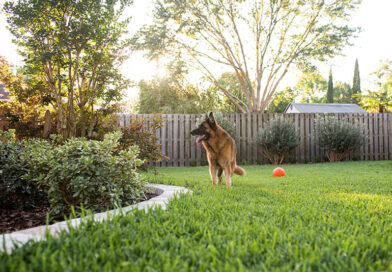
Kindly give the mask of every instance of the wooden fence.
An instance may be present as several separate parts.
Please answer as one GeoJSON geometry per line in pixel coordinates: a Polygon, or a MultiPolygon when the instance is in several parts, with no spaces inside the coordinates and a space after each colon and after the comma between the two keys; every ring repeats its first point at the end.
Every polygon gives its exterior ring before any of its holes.
{"type": "MultiPolygon", "coordinates": [[[[297,163],[318,162],[326,161],[325,153],[316,143],[319,132],[319,127],[314,123],[317,116],[327,116],[318,114],[259,114],[224,114],[224,116],[236,125],[236,133],[239,140],[236,142],[237,150],[237,162],[240,164],[263,164],[268,162],[262,155],[260,147],[255,142],[258,131],[262,128],[271,120],[279,116],[283,116],[293,122],[300,135],[300,145],[290,153],[285,162],[297,163]]],[[[162,114],[163,126],[157,132],[157,136],[160,140],[161,147],[163,152],[169,159],[155,164],[158,166],[185,166],[206,165],[206,156],[202,147],[197,148],[194,137],[190,135],[190,131],[197,127],[196,119],[205,115],[193,114],[162,114]]],[[[366,137],[366,141],[357,151],[350,155],[349,160],[392,160],[392,113],[374,114],[367,113],[365,114],[327,114],[336,117],[341,120],[345,120],[351,123],[358,123],[362,127],[366,137]]],[[[127,126],[133,118],[145,117],[148,124],[152,117],[151,115],[118,114],[118,124],[121,126],[127,126]]]]}

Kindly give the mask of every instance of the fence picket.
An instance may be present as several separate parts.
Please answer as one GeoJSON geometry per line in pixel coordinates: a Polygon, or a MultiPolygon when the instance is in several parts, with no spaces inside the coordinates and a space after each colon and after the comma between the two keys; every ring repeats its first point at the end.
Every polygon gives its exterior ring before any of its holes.
{"type": "MultiPolygon", "coordinates": [[[[258,114],[257,123],[257,131],[261,130],[263,127],[263,114],[258,114]]],[[[257,161],[261,163],[263,163],[262,148],[259,144],[257,151],[257,161]]]]}
{"type": "Polygon", "coordinates": [[[375,160],[379,160],[379,130],[378,121],[378,117],[377,115],[373,115],[374,124],[373,128],[374,132],[374,148],[375,160]]]}
{"type": "MultiPolygon", "coordinates": [[[[193,137],[190,137],[190,146],[191,152],[190,161],[190,165],[192,166],[196,165],[196,145],[193,137]]],[[[192,131],[194,129],[196,117],[195,115],[191,115],[190,118],[190,131],[192,131]]]]}
{"type": "Polygon", "coordinates": [[[251,124],[252,130],[252,139],[251,137],[252,145],[251,144],[252,151],[251,155],[252,159],[251,162],[252,164],[256,164],[257,160],[257,146],[256,142],[257,132],[257,115],[258,114],[254,113],[252,115],[252,126],[251,124]]]}
{"type": "Polygon", "coordinates": [[[392,115],[390,114],[388,114],[388,135],[389,135],[388,139],[389,145],[389,160],[392,160],[392,115]]]}
{"type": "Polygon", "coordinates": [[[185,166],[189,166],[190,164],[190,147],[191,143],[190,126],[190,115],[186,114],[188,115],[185,115],[184,125],[185,127],[185,151],[184,158],[185,162],[185,166]]]}

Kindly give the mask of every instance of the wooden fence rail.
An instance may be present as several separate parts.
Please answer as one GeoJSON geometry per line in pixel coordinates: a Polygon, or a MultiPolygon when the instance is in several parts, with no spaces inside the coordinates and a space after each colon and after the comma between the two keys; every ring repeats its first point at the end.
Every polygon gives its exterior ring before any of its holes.
{"type": "MultiPolygon", "coordinates": [[[[293,163],[298,162],[304,163],[309,162],[319,162],[326,161],[325,153],[316,143],[319,133],[319,129],[315,122],[316,116],[328,116],[317,114],[260,114],[252,113],[250,114],[224,114],[224,116],[236,125],[236,133],[239,140],[236,142],[237,150],[237,162],[240,164],[261,164],[269,162],[262,155],[260,147],[256,143],[256,137],[259,129],[264,128],[269,121],[279,116],[281,116],[292,121],[300,135],[300,145],[288,155],[285,161],[293,163]]],[[[196,122],[197,118],[202,118],[204,115],[194,114],[162,114],[163,126],[157,132],[157,136],[160,140],[161,147],[163,152],[169,159],[155,164],[158,166],[183,166],[206,165],[206,159],[205,153],[202,147],[196,147],[195,138],[190,135],[190,131],[197,126],[196,122]]],[[[367,113],[365,114],[328,114],[336,117],[340,120],[344,120],[353,123],[359,124],[362,128],[366,136],[366,142],[355,152],[347,159],[356,160],[392,160],[392,113],[373,114],[367,113]]],[[[147,126],[153,115],[118,114],[118,124],[121,126],[127,126],[133,119],[141,116],[146,118],[147,126]]]]}

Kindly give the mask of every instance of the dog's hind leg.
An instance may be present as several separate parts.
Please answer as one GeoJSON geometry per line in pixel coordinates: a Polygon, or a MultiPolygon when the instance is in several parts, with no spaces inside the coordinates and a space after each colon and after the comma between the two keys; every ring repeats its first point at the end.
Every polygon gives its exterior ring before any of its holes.
{"type": "Polygon", "coordinates": [[[222,180],[222,176],[223,170],[224,169],[220,168],[218,170],[218,184],[220,184],[222,180]]]}

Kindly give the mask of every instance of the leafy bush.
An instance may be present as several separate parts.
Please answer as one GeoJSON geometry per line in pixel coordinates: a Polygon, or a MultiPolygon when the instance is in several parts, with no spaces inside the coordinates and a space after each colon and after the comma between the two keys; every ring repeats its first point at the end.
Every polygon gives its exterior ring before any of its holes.
{"type": "Polygon", "coordinates": [[[147,127],[146,121],[147,117],[139,117],[132,120],[130,124],[126,127],[121,128],[122,135],[119,141],[119,146],[121,150],[125,150],[132,146],[138,145],[139,149],[139,158],[144,162],[143,169],[147,169],[148,163],[151,162],[158,162],[165,157],[164,156],[160,147],[162,146],[158,143],[158,139],[156,136],[156,131],[162,126],[162,122],[161,115],[155,115],[154,114],[147,127]]]}
{"type": "MultiPolygon", "coordinates": [[[[17,142],[13,141],[5,142],[0,141],[0,206],[7,209],[16,208],[26,208],[34,206],[37,197],[41,197],[42,193],[36,184],[25,179],[24,176],[30,172],[29,163],[29,159],[26,153],[26,142],[17,142]]],[[[1,135],[5,136],[5,132],[1,135]]]]}
{"type": "Polygon", "coordinates": [[[51,211],[55,216],[70,211],[70,206],[79,207],[81,203],[86,209],[99,210],[124,204],[126,202],[135,202],[144,197],[145,182],[136,172],[136,167],[141,164],[141,160],[137,159],[138,151],[137,145],[118,152],[119,142],[121,132],[106,135],[104,141],[87,140],[83,138],[74,138],[67,141],[62,145],[56,145],[40,140],[31,141],[29,148],[31,159],[29,167],[31,171],[25,176],[29,181],[36,183],[47,193],[51,207],[51,211]]]}
{"type": "Polygon", "coordinates": [[[319,136],[317,140],[320,147],[326,151],[326,154],[330,162],[340,161],[344,159],[353,151],[362,144],[365,138],[360,127],[358,125],[354,125],[348,122],[340,120],[334,117],[328,117],[322,118],[320,117],[316,119],[316,125],[319,126],[319,136]]]}
{"type": "Polygon", "coordinates": [[[8,131],[4,131],[0,130],[0,142],[6,143],[11,142],[15,142],[16,140],[15,134],[15,130],[11,129],[8,131]]]}
{"type": "Polygon", "coordinates": [[[288,120],[286,120],[282,117],[278,117],[265,126],[265,128],[260,130],[257,136],[257,143],[261,145],[263,156],[265,156],[271,163],[275,164],[282,163],[287,153],[299,145],[299,136],[295,129],[294,124],[288,120]]]}

